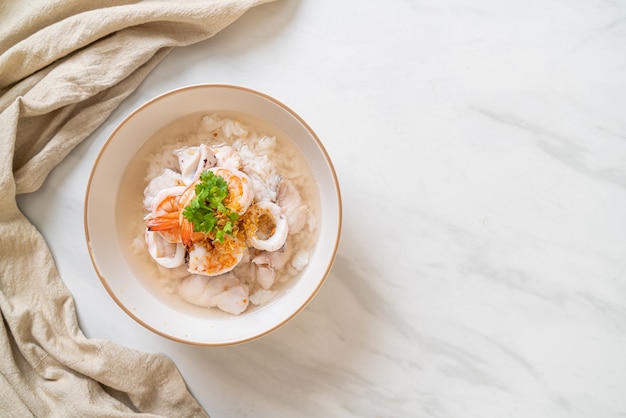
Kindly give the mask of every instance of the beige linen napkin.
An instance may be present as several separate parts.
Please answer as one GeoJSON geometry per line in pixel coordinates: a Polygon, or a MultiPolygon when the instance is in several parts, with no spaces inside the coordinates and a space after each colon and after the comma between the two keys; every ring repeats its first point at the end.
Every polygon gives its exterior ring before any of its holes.
{"type": "Polygon", "coordinates": [[[134,90],[172,47],[192,44],[212,36],[235,20],[250,8],[270,0],[156,0],[152,1],[110,0],[98,1],[70,0],[3,0],[0,4],[0,170],[0,308],[3,321],[0,327],[0,416],[5,417],[49,416],[70,417],[119,417],[133,415],[179,417],[201,417],[206,415],[187,389],[175,365],[163,355],[138,352],[107,341],[86,338],[78,326],[73,298],[59,276],[49,250],[40,234],[21,213],[16,203],[15,194],[37,191],[51,170],[80,142],[105,120],[118,104],[134,90]]]}

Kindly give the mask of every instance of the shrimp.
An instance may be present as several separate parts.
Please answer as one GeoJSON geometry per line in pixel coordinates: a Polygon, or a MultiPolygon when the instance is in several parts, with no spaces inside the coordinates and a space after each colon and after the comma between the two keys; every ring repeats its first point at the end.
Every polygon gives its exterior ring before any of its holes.
{"type": "Polygon", "coordinates": [[[255,204],[252,212],[252,227],[247,227],[248,243],[254,248],[267,251],[275,251],[281,248],[285,244],[289,230],[287,220],[284,213],[278,205],[268,201],[263,201],[255,204]]]}
{"type": "Polygon", "coordinates": [[[254,196],[251,185],[251,180],[246,174],[236,169],[223,167],[216,167],[210,169],[214,174],[223,178],[228,185],[228,190],[229,192],[224,203],[226,207],[240,215],[246,212],[253,200],[254,196]]]}
{"type": "Polygon", "coordinates": [[[216,276],[233,270],[241,261],[245,252],[246,248],[245,240],[229,235],[225,235],[223,242],[207,239],[194,242],[189,249],[189,273],[198,274],[209,276],[216,276]]]}
{"type": "Polygon", "coordinates": [[[193,231],[193,226],[183,215],[184,208],[195,196],[195,182],[191,185],[186,187],[182,186],[165,189],[154,198],[151,212],[146,219],[146,226],[148,231],[158,232],[163,238],[172,243],[182,243],[187,247],[191,245],[194,240],[206,239],[206,235],[198,232],[193,231]]]}
{"type": "Polygon", "coordinates": [[[151,212],[146,223],[149,231],[156,231],[165,239],[171,243],[181,242],[180,226],[178,221],[179,217],[179,202],[180,197],[187,189],[183,186],[177,186],[164,189],[153,198],[151,208],[151,212]]]}
{"type": "Polygon", "coordinates": [[[199,180],[197,180],[189,185],[185,191],[181,195],[178,202],[179,212],[178,220],[180,227],[181,239],[184,245],[189,248],[194,242],[208,239],[207,234],[195,231],[193,225],[184,215],[184,208],[196,197],[195,186],[198,184],[199,180]]]}

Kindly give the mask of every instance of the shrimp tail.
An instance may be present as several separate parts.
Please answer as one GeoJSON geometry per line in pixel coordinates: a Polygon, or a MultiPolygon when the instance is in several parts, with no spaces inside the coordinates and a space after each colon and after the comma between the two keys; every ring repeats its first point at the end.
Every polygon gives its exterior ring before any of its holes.
{"type": "Polygon", "coordinates": [[[190,247],[193,244],[194,238],[193,224],[189,220],[182,218],[180,222],[181,226],[181,238],[183,243],[186,247],[190,247]]]}
{"type": "Polygon", "coordinates": [[[151,218],[146,221],[146,226],[148,230],[153,231],[162,231],[174,229],[180,226],[179,225],[178,214],[174,213],[170,213],[157,217],[151,218]]]}

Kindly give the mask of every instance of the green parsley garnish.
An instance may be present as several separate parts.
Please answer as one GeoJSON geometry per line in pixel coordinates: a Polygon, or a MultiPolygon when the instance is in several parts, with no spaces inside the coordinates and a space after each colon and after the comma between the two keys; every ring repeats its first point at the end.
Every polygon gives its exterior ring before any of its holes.
{"type": "Polygon", "coordinates": [[[232,234],[235,221],[239,218],[238,214],[232,211],[224,205],[224,201],[228,195],[228,183],[220,176],[216,175],[210,171],[203,171],[200,176],[200,181],[195,187],[196,196],[185,208],[182,215],[193,224],[194,231],[209,234],[215,231],[215,239],[223,243],[225,234],[232,234]]]}

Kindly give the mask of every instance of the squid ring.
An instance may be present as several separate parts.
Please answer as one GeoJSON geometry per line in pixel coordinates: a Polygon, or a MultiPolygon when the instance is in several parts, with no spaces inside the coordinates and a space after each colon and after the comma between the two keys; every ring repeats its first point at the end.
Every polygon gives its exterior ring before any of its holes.
{"type": "Polygon", "coordinates": [[[252,235],[248,237],[249,244],[256,249],[268,251],[275,251],[279,249],[285,244],[288,233],[288,225],[286,217],[281,208],[274,203],[267,201],[263,201],[255,204],[260,213],[257,216],[257,224],[261,218],[265,216],[269,216],[273,222],[274,226],[271,232],[267,238],[260,238],[258,235],[258,229],[252,235]]]}

